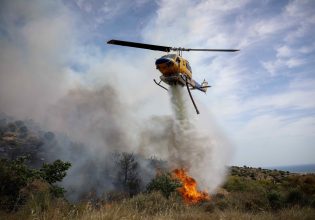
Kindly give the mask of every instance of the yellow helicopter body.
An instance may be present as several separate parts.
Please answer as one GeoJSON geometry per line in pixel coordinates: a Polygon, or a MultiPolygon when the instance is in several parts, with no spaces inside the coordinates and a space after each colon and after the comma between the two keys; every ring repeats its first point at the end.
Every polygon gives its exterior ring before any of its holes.
{"type": "Polygon", "coordinates": [[[159,59],[156,61],[156,68],[166,77],[177,73],[181,73],[185,75],[188,79],[192,79],[192,71],[189,62],[180,56],[179,56],[176,54],[170,54],[163,56],[159,59]],[[169,61],[170,62],[159,63],[158,60],[168,59],[169,61]]]}

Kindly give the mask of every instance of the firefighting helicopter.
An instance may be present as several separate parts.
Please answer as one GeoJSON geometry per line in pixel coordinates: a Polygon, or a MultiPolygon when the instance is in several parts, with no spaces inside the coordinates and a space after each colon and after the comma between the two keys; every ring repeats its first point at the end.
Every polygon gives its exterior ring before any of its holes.
{"type": "Polygon", "coordinates": [[[161,85],[162,81],[170,86],[175,85],[187,86],[186,87],[197,114],[199,114],[199,111],[197,107],[193,98],[190,90],[198,90],[206,93],[207,88],[211,87],[205,79],[201,84],[192,79],[192,70],[188,61],[182,57],[182,51],[201,51],[224,52],[233,52],[240,51],[237,49],[198,49],[164,46],[148,44],[126,41],[112,39],[106,43],[115,45],[132,47],[137,48],[153,50],[157,51],[161,51],[169,53],[171,51],[176,51],[178,54],[167,54],[163,56],[156,60],[155,64],[157,69],[161,72],[160,80],[158,83],[155,79],[153,80],[157,85],[166,90],[168,90],[165,86],[161,85]]]}

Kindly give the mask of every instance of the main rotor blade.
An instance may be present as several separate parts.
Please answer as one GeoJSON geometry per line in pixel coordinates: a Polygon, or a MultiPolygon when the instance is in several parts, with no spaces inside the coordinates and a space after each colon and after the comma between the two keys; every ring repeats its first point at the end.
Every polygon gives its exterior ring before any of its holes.
{"type": "Polygon", "coordinates": [[[203,51],[222,52],[233,52],[240,51],[237,49],[198,49],[188,48],[184,48],[178,47],[180,48],[164,46],[148,44],[133,42],[128,41],[124,41],[112,39],[107,42],[107,44],[112,44],[116,45],[132,47],[137,48],[153,50],[166,52],[175,51],[203,51]]]}
{"type": "MultiPolygon", "coordinates": [[[[180,50],[185,51],[205,51],[220,52],[235,52],[240,50],[237,49],[195,49],[187,48],[189,49],[183,48],[179,48],[180,50]]],[[[173,48],[176,49],[178,48],[173,48]]]]}
{"type": "Polygon", "coordinates": [[[114,39],[109,41],[108,40],[107,44],[112,44],[116,45],[132,47],[144,49],[154,50],[166,52],[170,52],[171,48],[171,47],[162,46],[156,45],[147,44],[132,42],[127,41],[115,40],[114,39]]]}

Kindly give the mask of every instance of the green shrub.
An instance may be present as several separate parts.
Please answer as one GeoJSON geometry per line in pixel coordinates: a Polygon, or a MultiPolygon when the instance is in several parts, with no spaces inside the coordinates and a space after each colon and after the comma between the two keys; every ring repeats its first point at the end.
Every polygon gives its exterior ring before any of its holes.
{"type": "Polygon", "coordinates": [[[283,199],[280,193],[276,191],[272,191],[268,193],[267,196],[270,206],[272,209],[276,210],[282,207],[283,205],[283,199]]]}
{"type": "Polygon", "coordinates": [[[171,193],[176,191],[177,188],[181,187],[181,183],[176,179],[172,178],[170,174],[168,173],[165,173],[158,175],[154,178],[151,181],[147,186],[147,192],[158,191],[159,191],[168,199],[171,193]]]}
{"type": "Polygon", "coordinates": [[[66,174],[66,170],[70,167],[70,163],[66,163],[59,160],[56,161],[52,164],[44,164],[40,170],[29,168],[26,164],[27,157],[20,157],[15,160],[0,159],[0,207],[5,210],[10,211],[15,210],[21,205],[25,203],[26,199],[32,193],[25,193],[32,189],[36,191],[38,187],[32,187],[35,180],[38,180],[46,184],[52,193],[53,196],[62,196],[64,191],[63,188],[53,185],[53,183],[60,181],[64,178],[66,174]]]}
{"type": "Polygon", "coordinates": [[[246,187],[246,184],[242,178],[234,176],[230,177],[224,186],[224,188],[228,191],[245,191],[246,187]]]}
{"type": "Polygon", "coordinates": [[[66,171],[70,168],[71,164],[68,162],[64,162],[60,160],[56,160],[51,164],[44,163],[42,167],[43,168],[40,168],[42,178],[48,182],[50,184],[60,181],[66,176],[66,171]]]}
{"type": "Polygon", "coordinates": [[[286,201],[288,204],[295,205],[295,204],[302,205],[304,202],[304,195],[302,191],[296,188],[291,190],[290,190],[288,194],[287,195],[286,201]]]}
{"type": "Polygon", "coordinates": [[[3,209],[8,210],[12,210],[23,202],[23,200],[19,195],[20,190],[35,179],[40,177],[38,172],[36,170],[30,169],[24,163],[26,159],[25,157],[22,157],[12,161],[5,159],[1,159],[0,162],[0,205],[3,209]]]}

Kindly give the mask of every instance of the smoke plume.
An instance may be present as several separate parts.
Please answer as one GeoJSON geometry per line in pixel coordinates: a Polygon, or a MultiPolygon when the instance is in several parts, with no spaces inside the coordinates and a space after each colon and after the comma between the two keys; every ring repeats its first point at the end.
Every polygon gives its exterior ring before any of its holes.
{"type": "MultiPolygon", "coordinates": [[[[0,10],[3,19],[0,20],[0,111],[19,119],[34,119],[43,129],[52,131],[56,134],[55,141],[47,143],[48,161],[58,158],[71,162],[72,166],[62,185],[68,190],[68,196],[77,199],[80,195],[93,190],[98,194],[115,189],[115,184],[106,177],[116,174],[116,168],[113,159],[113,152],[130,152],[145,158],[155,157],[169,162],[171,168],[185,167],[200,183],[202,188],[212,191],[223,181],[229,153],[228,143],[220,134],[213,121],[208,114],[208,110],[203,109],[198,117],[188,109],[191,103],[187,103],[187,94],[179,87],[170,87],[170,97],[173,114],[168,113],[167,96],[158,95],[162,92],[151,85],[150,73],[154,71],[154,67],[148,64],[150,56],[145,55],[134,57],[109,52],[102,57],[98,48],[85,46],[77,32],[79,22],[73,14],[58,1],[48,4],[42,1],[35,0],[36,5],[21,1],[8,1],[3,4],[0,10]],[[158,106],[164,107],[157,110],[147,106],[158,106]]],[[[154,176],[155,170],[151,169],[145,160],[138,160],[143,173],[142,178],[147,180],[154,176]]]]}

